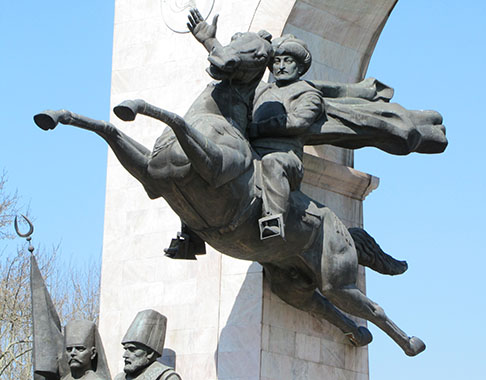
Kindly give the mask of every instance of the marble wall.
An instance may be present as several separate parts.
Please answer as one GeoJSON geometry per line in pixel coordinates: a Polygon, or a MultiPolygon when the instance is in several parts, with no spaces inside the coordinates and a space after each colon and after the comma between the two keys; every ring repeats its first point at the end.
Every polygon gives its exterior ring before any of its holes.
{"type": "MultiPolygon", "coordinates": [[[[184,380],[239,379],[367,379],[367,348],[356,349],[347,344],[336,329],[285,304],[269,291],[259,264],[233,259],[211,249],[196,261],[179,261],[163,257],[163,250],[180,228],[179,219],[162,199],[150,200],[140,184],[124,170],[110,150],[108,158],[101,294],[100,327],[111,371],[114,375],[123,369],[121,338],[138,311],[148,308],[156,309],[168,317],[165,360],[174,363],[184,380]]],[[[390,0],[325,0],[321,1],[269,0],[216,0],[211,15],[219,13],[218,38],[226,44],[235,31],[268,29],[275,37],[283,32],[291,32],[308,41],[316,60],[308,78],[322,78],[322,72],[341,72],[340,76],[329,75],[327,79],[356,80],[361,78],[384,21],[395,2],[390,0]],[[342,58],[329,61],[326,57],[343,47],[342,58]],[[353,64],[345,59],[358,59],[360,63],[353,64]],[[341,41],[339,30],[346,36],[341,41]],[[356,18],[345,18],[350,13],[356,18]]],[[[167,0],[116,0],[111,101],[112,107],[127,99],[140,98],[182,115],[210,80],[205,72],[207,52],[188,34],[174,33],[163,21],[162,6],[167,0]]],[[[362,200],[377,184],[376,178],[340,165],[352,163],[352,154],[344,150],[321,149],[312,147],[305,159],[306,173],[304,192],[329,205],[349,226],[362,224],[362,200]]],[[[165,127],[160,122],[142,117],[131,123],[120,122],[112,113],[110,120],[126,133],[149,148],[165,127]]],[[[360,283],[364,289],[364,270],[360,283]]]]}

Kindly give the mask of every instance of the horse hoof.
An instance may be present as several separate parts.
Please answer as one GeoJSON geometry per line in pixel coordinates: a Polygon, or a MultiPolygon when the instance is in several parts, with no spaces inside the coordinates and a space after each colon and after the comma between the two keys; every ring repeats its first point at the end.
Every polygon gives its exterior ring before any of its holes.
{"type": "Polygon", "coordinates": [[[372,342],[373,337],[370,331],[366,328],[362,326],[361,325],[358,329],[357,334],[351,333],[347,333],[345,334],[349,340],[354,346],[358,347],[367,345],[372,342]]]}
{"type": "Polygon", "coordinates": [[[117,117],[124,121],[134,121],[137,114],[136,108],[137,108],[134,102],[129,100],[123,102],[119,105],[115,107],[114,107],[113,111],[117,117]]]}
{"type": "Polygon", "coordinates": [[[58,118],[59,118],[55,111],[45,111],[43,112],[35,115],[33,118],[37,126],[44,130],[49,130],[53,129],[57,126],[58,122],[58,118]]]}
{"type": "Polygon", "coordinates": [[[419,338],[417,337],[413,337],[409,338],[408,346],[405,350],[406,355],[411,356],[415,356],[424,351],[426,347],[425,343],[419,338]]]}

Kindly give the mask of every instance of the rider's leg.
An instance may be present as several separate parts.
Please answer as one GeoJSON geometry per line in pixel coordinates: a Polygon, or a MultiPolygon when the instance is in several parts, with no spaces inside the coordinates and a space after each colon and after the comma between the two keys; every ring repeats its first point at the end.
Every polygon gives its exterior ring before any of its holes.
{"type": "Polygon", "coordinates": [[[272,291],[284,301],[290,305],[309,313],[318,319],[324,319],[338,328],[347,336],[351,343],[357,346],[364,346],[371,342],[372,336],[367,328],[358,325],[338,309],[318,291],[300,283],[298,279],[293,278],[284,270],[272,265],[265,264],[265,273],[269,277],[272,291]]]}
{"type": "Polygon", "coordinates": [[[286,153],[276,152],[264,156],[261,161],[262,167],[263,190],[266,196],[266,201],[263,206],[263,216],[269,215],[284,214],[287,212],[290,192],[290,184],[285,172],[284,164],[283,164],[281,156],[286,153]]]}
{"type": "Polygon", "coordinates": [[[265,232],[272,236],[284,235],[282,230],[284,226],[273,225],[271,216],[275,216],[275,220],[281,220],[285,221],[289,205],[289,200],[290,192],[299,188],[303,175],[303,166],[301,161],[296,154],[291,151],[289,152],[274,152],[264,155],[261,160],[262,168],[263,196],[263,207],[262,214],[264,218],[261,222],[267,224],[263,226],[262,236],[265,236],[265,232]]]}

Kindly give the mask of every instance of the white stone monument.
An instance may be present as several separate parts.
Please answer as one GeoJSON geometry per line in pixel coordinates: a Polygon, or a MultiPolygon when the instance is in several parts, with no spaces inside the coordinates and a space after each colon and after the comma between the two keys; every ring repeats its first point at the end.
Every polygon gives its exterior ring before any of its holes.
{"type": "MultiPolygon", "coordinates": [[[[174,260],[164,257],[163,250],[181,227],[179,219],[162,199],[150,200],[140,184],[125,171],[110,150],[108,161],[101,292],[100,327],[111,372],[118,373],[123,369],[121,338],[138,311],[149,308],[157,310],[168,317],[165,361],[172,361],[184,380],[205,380],[368,379],[368,348],[354,348],[338,329],[286,304],[269,291],[259,264],[234,259],[220,254],[209,247],[207,254],[196,261],[174,260]]],[[[363,78],[376,41],[396,0],[220,0],[194,1],[171,0],[116,0],[111,101],[112,107],[127,99],[139,98],[182,115],[211,79],[205,72],[207,54],[189,33],[182,33],[188,8],[197,5],[205,16],[219,13],[218,38],[223,44],[228,42],[233,32],[266,29],[275,37],[289,32],[307,42],[313,55],[313,64],[305,78],[355,82],[363,78]]],[[[304,158],[305,172],[303,191],[331,208],[347,226],[362,226],[362,199],[379,184],[375,177],[353,170],[353,152],[329,147],[311,147],[304,158]]],[[[149,148],[166,126],[154,119],[139,117],[132,123],[122,123],[113,114],[110,121],[149,148]]],[[[362,267],[361,288],[364,289],[364,271],[362,267]]]]}

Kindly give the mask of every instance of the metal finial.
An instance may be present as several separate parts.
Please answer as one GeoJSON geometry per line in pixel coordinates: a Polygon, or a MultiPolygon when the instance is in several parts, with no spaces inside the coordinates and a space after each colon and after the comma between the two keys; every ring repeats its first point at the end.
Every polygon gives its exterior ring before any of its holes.
{"type": "Polygon", "coordinates": [[[33,224],[25,215],[21,214],[21,215],[28,224],[29,225],[29,229],[27,233],[21,233],[19,229],[17,216],[15,216],[14,220],[14,224],[15,230],[18,236],[25,238],[29,243],[28,251],[32,254],[34,250],[34,248],[31,243],[31,236],[34,232],[34,228],[33,224]]]}

